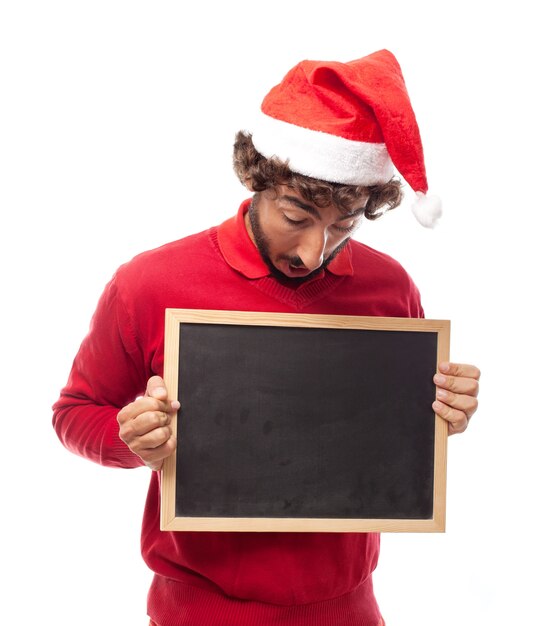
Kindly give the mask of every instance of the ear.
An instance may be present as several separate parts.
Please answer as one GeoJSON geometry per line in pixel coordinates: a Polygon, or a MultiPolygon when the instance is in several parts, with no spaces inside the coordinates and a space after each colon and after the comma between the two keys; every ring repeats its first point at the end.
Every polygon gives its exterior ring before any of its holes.
{"type": "Polygon", "coordinates": [[[251,192],[254,192],[254,190],[252,186],[252,183],[251,178],[246,178],[243,182],[244,186],[251,192]]]}

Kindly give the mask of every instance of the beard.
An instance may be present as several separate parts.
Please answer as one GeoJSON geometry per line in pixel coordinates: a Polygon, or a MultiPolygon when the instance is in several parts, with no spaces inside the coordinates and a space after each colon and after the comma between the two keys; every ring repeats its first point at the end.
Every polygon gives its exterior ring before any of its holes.
{"type": "MultiPolygon", "coordinates": [[[[256,204],[257,197],[254,195],[248,212],[250,221],[251,229],[256,246],[264,262],[269,269],[272,276],[279,282],[287,286],[298,286],[311,280],[325,270],[328,266],[350,241],[350,235],[342,241],[323,262],[320,266],[305,276],[295,277],[289,277],[278,269],[273,263],[271,259],[270,246],[269,241],[261,225],[256,204]]],[[[288,256],[282,255],[281,259],[287,261],[295,267],[304,267],[303,261],[297,256],[288,256]]]]}

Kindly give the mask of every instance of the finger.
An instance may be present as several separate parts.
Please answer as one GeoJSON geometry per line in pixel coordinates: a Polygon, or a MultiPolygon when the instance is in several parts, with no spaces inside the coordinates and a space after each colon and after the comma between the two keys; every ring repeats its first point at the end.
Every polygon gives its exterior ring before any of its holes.
{"type": "Polygon", "coordinates": [[[153,470],[157,471],[161,469],[164,459],[171,455],[176,448],[177,443],[176,438],[172,436],[162,445],[156,448],[141,450],[138,454],[145,464],[153,470]]]}
{"type": "Polygon", "coordinates": [[[450,362],[442,362],[438,364],[438,369],[444,374],[448,374],[459,377],[472,378],[476,380],[480,380],[481,373],[479,369],[474,365],[454,363],[450,362]]]}
{"type": "Polygon", "coordinates": [[[479,382],[474,378],[460,377],[452,375],[451,376],[440,373],[434,374],[434,383],[439,387],[450,391],[454,393],[477,397],[479,392],[479,382]]]}
{"type": "Polygon", "coordinates": [[[478,400],[473,396],[453,393],[443,389],[437,389],[436,398],[444,404],[465,413],[468,419],[475,413],[478,407],[478,400]]]}
{"type": "Polygon", "coordinates": [[[140,454],[140,451],[145,450],[152,450],[164,444],[172,436],[172,432],[170,426],[163,426],[158,428],[154,429],[143,435],[133,438],[129,445],[130,449],[137,454],[140,454]]]}
{"type": "Polygon", "coordinates": [[[133,450],[143,446],[139,444],[138,439],[158,429],[169,425],[171,418],[167,412],[157,411],[143,413],[135,418],[121,421],[118,415],[119,426],[119,437],[133,450]]]}
{"type": "Polygon", "coordinates": [[[157,399],[166,404],[166,408],[164,410],[172,414],[180,408],[180,403],[176,400],[171,401],[168,397],[168,392],[163,379],[159,376],[153,376],[148,381],[145,395],[157,399]]]}
{"type": "Polygon", "coordinates": [[[160,400],[166,402],[168,398],[168,393],[163,379],[159,376],[152,376],[148,381],[146,389],[146,395],[160,400]]]}
{"type": "Polygon", "coordinates": [[[468,423],[468,418],[464,412],[453,408],[437,400],[432,405],[434,410],[437,415],[448,422],[448,427],[449,435],[454,434],[461,433],[466,430],[468,423]]]}
{"type": "Polygon", "coordinates": [[[138,436],[139,437],[163,426],[169,425],[171,421],[171,416],[169,413],[162,411],[149,411],[141,414],[134,419],[128,424],[134,436],[138,436]]]}
{"type": "Polygon", "coordinates": [[[163,402],[155,398],[143,396],[138,398],[133,402],[132,402],[119,411],[117,418],[120,424],[124,424],[128,421],[136,418],[143,413],[153,411],[173,412],[170,408],[168,403],[163,402]]]}

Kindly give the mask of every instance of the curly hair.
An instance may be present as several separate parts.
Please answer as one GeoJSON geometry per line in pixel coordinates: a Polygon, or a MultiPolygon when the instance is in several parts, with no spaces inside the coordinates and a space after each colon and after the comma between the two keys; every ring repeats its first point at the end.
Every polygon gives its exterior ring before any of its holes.
{"type": "Polygon", "coordinates": [[[368,200],[364,209],[364,216],[371,221],[380,217],[386,212],[395,208],[402,202],[401,181],[392,178],[388,183],[369,186],[359,186],[327,182],[292,172],[287,163],[274,157],[266,158],[259,153],[254,146],[250,135],[240,130],[236,135],[233,156],[234,171],[243,184],[249,183],[252,190],[257,192],[275,188],[280,185],[285,185],[295,190],[305,199],[320,207],[325,207],[333,203],[343,214],[354,210],[357,202],[368,196],[368,200]]]}

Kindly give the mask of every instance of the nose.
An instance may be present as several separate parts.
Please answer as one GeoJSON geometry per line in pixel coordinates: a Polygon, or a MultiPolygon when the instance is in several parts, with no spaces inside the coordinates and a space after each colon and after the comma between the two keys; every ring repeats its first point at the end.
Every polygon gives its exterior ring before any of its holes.
{"type": "Polygon", "coordinates": [[[305,267],[311,271],[313,271],[322,265],[327,241],[327,237],[323,229],[318,229],[306,234],[301,241],[297,252],[305,267]]]}

